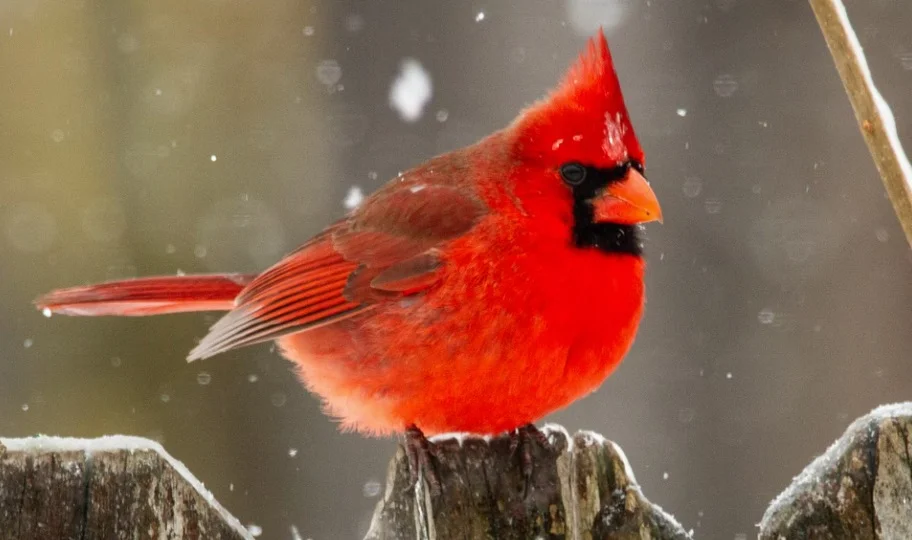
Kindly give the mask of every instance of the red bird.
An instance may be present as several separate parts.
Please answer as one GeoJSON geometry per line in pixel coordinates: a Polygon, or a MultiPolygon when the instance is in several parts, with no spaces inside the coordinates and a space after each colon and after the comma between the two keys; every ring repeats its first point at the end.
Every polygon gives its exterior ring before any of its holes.
{"type": "Polygon", "coordinates": [[[260,275],[215,275],[152,277],[58,290],[35,301],[40,309],[68,315],[148,315],[194,311],[227,311],[189,355],[193,361],[252,344],[276,339],[283,355],[295,364],[306,387],[323,399],[328,414],[341,420],[342,427],[377,436],[416,427],[427,434],[450,432],[498,433],[531,423],[595,390],[620,362],[633,341],[644,305],[644,266],[638,224],[662,218],[658,201],[644,178],[644,155],[631,126],[604,35],[598,32],[554,93],[523,111],[511,125],[470,146],[433,158],[393,179],[349,214],[260,275]]]}

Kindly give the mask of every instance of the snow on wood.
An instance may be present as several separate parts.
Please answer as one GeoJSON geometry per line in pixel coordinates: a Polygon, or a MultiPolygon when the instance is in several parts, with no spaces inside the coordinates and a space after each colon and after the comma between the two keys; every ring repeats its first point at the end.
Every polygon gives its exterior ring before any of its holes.
{"type": "MultiPolygon", "coordinates": [[[[384,496],[377,506],[366,540],[480,538],[609,538],[692,539],[671,516],[645,498],[620,447],[597,434],[583,431],[571,437],[561,426],[548,425],[542,430],[545,440],[525,438],[533,466],[527,479],[516,433],[484,438],[461,434],[435,437],[430,460],[441,490],[432,493],[423,479],[414,487],[406,453],[401,446],[390,464],[384,496]]],[[[0,538],[37,539],[250,539],[254,537],[216,502],[202,484],[154,441],[133,437],[115,436],[89,440],[48,437],[0,440],[0,538]]],[[[881,407],[854,422],[843,436],[793,480],[793,484],[772,502],[760,524],[760,539],[801,538],[912,539],[912,402],[881,407]]]]}
{"type": "Polygon", "coordinates": [[[860,128],[910,245],[912,245],[912,167],[899,139],[894,115],[874,83],[864,52],[848,18],[845,7],[841,0],[809,0],[820,26],[854,110],[860,128]]]}
{"type": "Polygon", "coordinates": [[[912,167],[899,139],[895,118],[890,107],[874,83],[873,78],[861,45],[848,18],[845,7],[841,0],[833,0],[835,11],[840,24],[844,28],[852,53],[857,61],[865,85],[871,93],[879,113],[883,117],[885,132],[888,142],[896,156],[903,174],[906,184],[912,193],[912,167]]]}
{"type": "Polygon", "coordinates": [[[173,539],[252,539],[239,522],[226,511],[184,465],[172,457],[156,442],[136,437],[112,436],[95,439],[77,439],[53,437],[39,437],[19,439],[0,439],[0,537],[23,540],[56,539],[95,539],[114,540],[132,538],[173,539]]]}
{"type": "Polygon", "coordinates": [[[594,433],[580,432],[571,438],[561,426],[549,425],[542,429],[548,443],[528,438],[534,466],[529,481],[525,478],[515,433],[482,438],[461,435],[449,438],[435,436],[432,447],[432,465],[441,485],[440,494],[432,494],[423,481],[416,490],[411,487],[411,474],[404,449],[400,448],[390,464],[385,494],[377,506],[366,540],[384,540],[408,538],[444,540],[470,538],[525,539],[530,538],[616,538],[687,539],[692,538],[673,518],[647,500],[634,480],[630,466],[617,445],[594,433]]]}
{"type": "Polygon", "coordinates": [[[854,422],[841,438],[794,479],[791,485],[771,503],[760,524],[760,539],[803,538],[912,539],[912,436],[912,402],[881,407],[854,422]]]}

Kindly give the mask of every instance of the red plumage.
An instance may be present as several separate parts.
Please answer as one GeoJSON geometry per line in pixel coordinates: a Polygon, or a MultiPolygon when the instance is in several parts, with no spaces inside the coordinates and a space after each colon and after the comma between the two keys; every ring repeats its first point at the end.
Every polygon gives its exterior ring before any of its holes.
{"type": "Polygon", "coordinates": [[[36,301],[39,307],[59,313],[85,315],[131,315],[210,310],[229,311],[189,355],[194,360],[260,341],[277,340],[283,354],[297,365],[304,385],[323,398],[328,412],[348,428],[371,434],[388,434],[413,424],[428,434],[450,431],[495,433],[530,423],[594,390],[618,364],[633,341],[643,307],[643,270],[635,224],[660,218],[658,203],[642,176],[643,154],[630,123],[604,37],[600,31],[554,93],[522,113],[512,125],[471,146],[435,158],[400,175],[367,199],[363,205],[259,276],[196,276],[141,279],[56,291],[36,301]]]}
{"type": "Polygon", "coordinates": [[[256,276],[235,274],[176,276],[156,277],[106,283],[81,287],[76,287],[54,291],[35,301],[40,309],[59,314],[90,316],[112,315],[127,316],[141,316],[199,311],[226,311],[232,309],[235,299],[256,276]]]}

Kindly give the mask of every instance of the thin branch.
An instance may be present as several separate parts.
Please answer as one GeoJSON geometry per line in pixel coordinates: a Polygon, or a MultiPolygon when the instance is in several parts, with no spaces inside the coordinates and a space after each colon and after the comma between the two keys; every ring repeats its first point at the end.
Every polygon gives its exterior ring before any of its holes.
{"type": "Polygon", "coordinates": [[[912,168],[899,140],[894,117],[888,105],[875,86],[862,49],[848,18],[842,0],[809,0],[820,26],[852,105],[860,128],[909,243],[912,247],[912,168]]]}

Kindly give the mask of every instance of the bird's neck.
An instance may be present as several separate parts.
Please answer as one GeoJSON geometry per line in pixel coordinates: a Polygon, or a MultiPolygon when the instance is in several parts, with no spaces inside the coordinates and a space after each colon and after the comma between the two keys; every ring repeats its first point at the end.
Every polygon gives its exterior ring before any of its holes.
{"type": "Polygon", "coordinates": [[[642,243],[639,237],[639,228],[634,225],[624,225],[609,223],[593,223],[589,221],[576,221],[573,227],[573,241],[577,248],[594,248],[605,253],[614,254],[621,253],[642,256],[642,243]]]}

